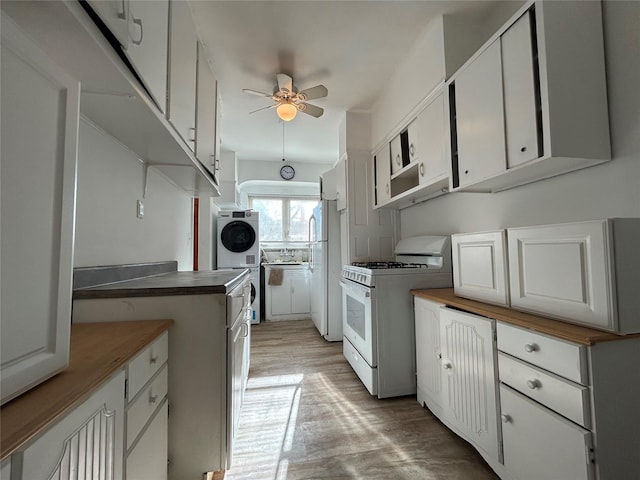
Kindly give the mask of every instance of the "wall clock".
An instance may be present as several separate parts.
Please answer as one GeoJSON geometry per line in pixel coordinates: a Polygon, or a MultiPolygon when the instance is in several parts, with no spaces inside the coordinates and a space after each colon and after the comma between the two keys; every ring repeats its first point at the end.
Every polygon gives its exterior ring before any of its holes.
{"type": "Polygon", "coordinates": [[[295,171],[293,167],[289,165],[285,165],[281,167],[280,171],[280,175],[283,179],[288,180],[289,180],[293,179],[295,175],[295,171]]]}

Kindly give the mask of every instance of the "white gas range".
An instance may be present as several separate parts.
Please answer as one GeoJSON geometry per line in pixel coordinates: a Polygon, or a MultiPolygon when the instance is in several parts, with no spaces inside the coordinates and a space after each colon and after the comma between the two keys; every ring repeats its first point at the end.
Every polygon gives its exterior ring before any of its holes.
{"type": "Polygon", "coordinates": [[[358,263],[343,266],[342,294],[343,316],[343,353],[370,393],[381,398],[412,394],[416,393],[415,358],[415,341],[413,315],[413,298],[409,290],[427,288],[444,288],[452,286],[451,254],[450,236],[417,236],[401,240],[395,248],[396,262],[384,262],[358,263]]]}

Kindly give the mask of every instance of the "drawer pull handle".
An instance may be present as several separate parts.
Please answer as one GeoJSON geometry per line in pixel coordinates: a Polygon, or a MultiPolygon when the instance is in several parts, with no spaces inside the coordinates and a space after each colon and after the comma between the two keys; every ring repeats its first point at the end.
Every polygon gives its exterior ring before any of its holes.
{"type": "Polygon", "coordinates": [[[156,403],[158,399],[158,395],[157,394],[155,395],[150,395],[149,398],[149,404],[154,404],[156,403]]]}
{"type": "Polygon", "coordinates": [[[444,362],[446,363],[442,363],[444,364],[442,365],[445,370],[450,370],[452,368],[452,364],[449,362],[444,362]]]}
{"type": "Polygon", "coordinates": [[[158,360],[159,357],[157,356],[152,356],[150,359],[150,364],[156,364],[158,360]]]}
{"type": "Polygon", "coordinates": [[[532,379],[534,380],[527,380],[527,385],[530,389],[534,390],[542,387],[542,385],[540,381],[536,379],[532,379]]]}
{"type": "Polygon", "coordinates": [[[529,344],[525,344],[524,348],[526,352],[532,353],[533,352],[539,351],[539,347],[537,344],[533,343],[527,343],[529,344]]]}
{"type": "Polygon", "coordinates": [[[501,417],[502,422],[505,423],[510,423],[512,419],[509,415],[505,414],[502,414],[501,417]]]}

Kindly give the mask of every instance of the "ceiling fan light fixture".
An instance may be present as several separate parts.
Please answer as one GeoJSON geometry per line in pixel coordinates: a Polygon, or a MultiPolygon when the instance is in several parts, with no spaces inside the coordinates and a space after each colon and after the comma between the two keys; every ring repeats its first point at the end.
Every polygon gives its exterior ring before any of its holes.
{"type": "Polygon", "coordinates": [[[281,103],[276,109],[278,115],[281,120],[286,121],[290,121],[294,119],[297,113],[298,108],[297,110],[296,106],[291,103],[281,103]]]}

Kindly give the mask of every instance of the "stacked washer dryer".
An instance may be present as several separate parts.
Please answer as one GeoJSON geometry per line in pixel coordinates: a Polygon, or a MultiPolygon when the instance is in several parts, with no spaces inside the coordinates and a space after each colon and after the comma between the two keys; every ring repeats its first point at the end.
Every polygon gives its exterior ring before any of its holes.
{"type": "Polygon", "coordinates": [[[251,278],[252,319],[250,323],[260,323],[260,259],[259,236],[259,213],[254,211],[247,210],[243,211],[222,211],[218,212],[217,229],[217,269],[229,268],[236,269],[249,269],[251,278]]]}

